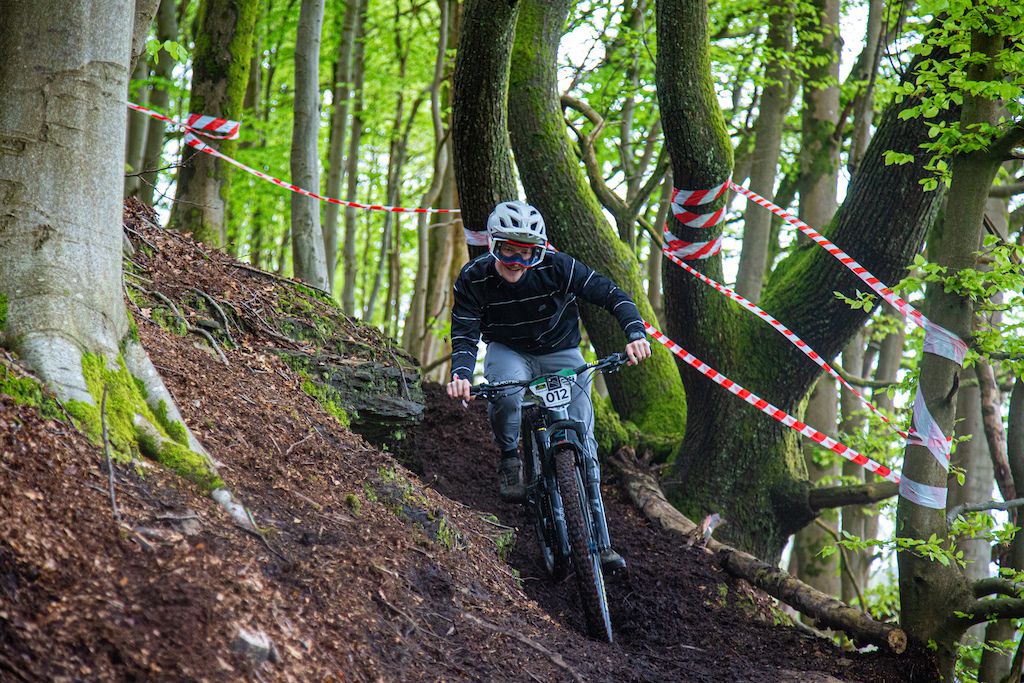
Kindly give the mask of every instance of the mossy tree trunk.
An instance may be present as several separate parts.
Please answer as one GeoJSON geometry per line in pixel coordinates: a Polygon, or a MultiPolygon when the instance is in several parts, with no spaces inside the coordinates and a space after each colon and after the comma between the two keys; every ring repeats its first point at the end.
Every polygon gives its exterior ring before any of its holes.
{"type": "MultiPolygon", "coordinates": [[[[454,168],[464,228],[475,231],[485,230],[487,217],[497,203],[518,197],[509,146],[506,106],[509,67],[515,27],[516,3],[505,0],[466,0],[461,15],[453,85],[452,135],[454,168]]],[[[470,258],[483,253],[485,248],[472,245],[469,249],[470,258]]]]}
{"type": "Polygon", "coordinates": [[[110,384],[112,401],[105,416],[112,429],[134,453],[156,442],[149,435],[156,431],[169,446],[156,446],[208,486],[219,481],[202,448],[184,425],[172,399],[141,344],[125,307],[121,289],[123,156],[125,111],[124,100],[129,72],[133,3],[128,0],[76,0],[63,3],[14,3],[0,24],[0,166],[0,344],[13,352],[53,388],[70,413],[96,438],[99,434],[99,402],[106,382],[110,384]],[[144,434],[136,416],[153,425],[144,434]],[[136,381],[145,385],[145,396],[136,381]]]}
{"type": "MultiPolygon", "coordinates": [[[[544,215],[552,244],[612,279],[633,298],[645,320],[656,320],[646,296],[639,263],[604,217],[568,137],[557,90],[556,54],[570,5],[567,0],[542,1],[520,0],[509,87],[510,134],[521,178],[530,202],[544,215]]],[[[685,425],[685,399],[677,370],[665,348],[655,348],[654,356],[636,367],[606,378],[613,404],[623,419],[632,420],[646,434],[680,433],[685,425]]],[[[600,356],[624,349],[627,340],[612,317],[603,310],[585,303],[580,309],[585,328],[600,356]]]]}
{"type": "MultiPolygon", "coordinates": [[[[666,492],[690,519],[718,511],[731,523],[721,530],[729,542],[769,560],[777,560],[788,538],[817,515],[806,503],[807,475],[795,432],[746,404],[688,366],[681,371],[688,398],[687,432],[666,492]]],[[[919,181],[928,173],[916,164],[886,166],[883,155],[888,149],[915,155],[921,142],[928,140],[928,125],[921,120],[899,121],[900,110],[917,103],[910,98],[888,109],[867,152],[861,171],[854,177],[841,210],[822,232],[886,283],[898,282],[921,245],[942,198],[940,192],[924,192],[919,181]]],[[[820,369],[773,329],[671,263],[665,263],[664,279],[667,335],[727,377],[788,412],[801,415],[803,402],[820,369]]],[[[659,50],[656,76],[663,119],[677,188],[699,190],[713,187],[729,177],[733,155],[711,81],[705,0],[664,0],[658,4],[659,50]]],[[[799,248],[775,269],[765,288],[761,306],[798,334],[823,357],[833,358],[864,323],[868,312],[852,309],[833,294],[837,290],[854,299],[866,286],[827,252],[813,244],[799,248]]],[[[687,228],[672,218],[673,233],[690,242],[712,239],[718,231],[687,228]]],[[[720,282],[723,278],[720,255],[693,264],[696,268],[720,282]]],[[[945,110],[939,115],[950,120],[959,113],[945,110]]],[[[718,209],[720,200],[701,211],[718,209]]],[[[913,78],[914,63],[907,76],[913,78]]]]}
{"type": "MultiPolygon", "coordinates": [[[[196,34],[190,102],[190,112],[234,120],[240,119],[248,77],[253,29],[260,0],[201,0],[198,10],[198,26],[196,34]]],[[[191,232],[196,240],[218,248],[226,244],[226,211],[232,166],[186,145],[182,154],[182,164],[178,172],[175,200],[169,226],[182,232],[191,232]]],[[[237,140],[210,143],[228,156],[232,156],[237,148],[237,140]]]]}

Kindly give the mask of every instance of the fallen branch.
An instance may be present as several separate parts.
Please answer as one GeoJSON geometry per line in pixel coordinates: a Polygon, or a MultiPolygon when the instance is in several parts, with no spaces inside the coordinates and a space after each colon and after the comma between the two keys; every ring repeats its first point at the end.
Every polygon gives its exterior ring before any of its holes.
{"type": "MultiPolygon", "coordinates": [[[[906,649],[907,635],[896,625],[878,622],[848,605],[809,586],[776,567],[760,560],[751,555],[721,543],[711,538],[707,548],[719,556],[725,569],[732,575],[743,579],[786,604],[815,619],[817,625],[843,631],[857,644],[874,644],[898,654],[906,649]]],[[[668,502],[657,479],[636,458],[631,447],[622,448],[610,461],[618,470],[623,487],[635,506],[649,518],[660,523],[666,530],[688,537],[698,528],[668,502]]]]}
{"type": "Polygon", "coordinates": [[[314,431],[302,439],[290,445],[286,450],[284,454],[286,456],[290,454],[295,447],[300,445],[314,436],[318,433],[314,431]]]}

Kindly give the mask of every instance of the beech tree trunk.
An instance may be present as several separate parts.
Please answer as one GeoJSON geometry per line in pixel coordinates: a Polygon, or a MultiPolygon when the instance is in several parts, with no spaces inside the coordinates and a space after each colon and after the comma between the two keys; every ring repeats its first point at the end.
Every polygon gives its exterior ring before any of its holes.
{"type": "MultiPolygon", "coordinates": [[[[234,120],[240,119],[248,77],[253,31],[259,0],[201,0],[197,13],[197,26],[190,103],[191,112],[234,120]]],[[[233,166],[186,145],[182,153],[182,166],[178,169],[175,202],[168,227],[184,232],[191,232],[195,240],[219,248],[226,244],[226,209],[233,166]]],[[[205,141],[231,157],[237,148],[237,141],[205,141]]]]}
{"type": "MultiPolygon", "coordinates": [[[[758,117],[754,124],[755,138],[749,185],[751,190],[769,199],[774,199],[775,179],[782,139],[782,125],[790,105],[789,72],[781,57],[792,50],[793,10],[789,0],[770,0],[767,4],[768,23],[767,46],[771,54],[778,55],[766,63],[765,82],[761,94],[758,117]]],[[[741,295],[755,303],[760,301],[768,259],[770,230],[772,215],[749,199],[744,216],[744,233],[735,289],[741,295]]]]}
{"type": "MultiPolygon", "coordinates": [[[[338,56],[335,64],[329,144],[328,155],[328,174],[324,192],[327,197],[340,197],[345,166],[344,155],[351,92],[352,56],[356,35],[357,16],[361,14],[360,0],[346,0],[338,56]]],[[[338,259],[338,221],[340,209],[339,204],[327,203],[324,210],[323,235],[329,285],[329,290],[333,295],[338,259]]]]}
{"type": "MultiPolygon", "coordinates": [[[[901,622],[910,633],[924,642],[934,641],[940,664],[940,675],[952,679],[956,657],[956,644],[964,630],[964,624],[955,616],[957,612],[973,613],[971,587],[955,563],[947,565],[907,551],[898,553],[900,576],[901,622]]],[[[986,200],[995,174],[1008,152],[1024,138],[1024,132],[1018,127],[985,149],[955,156],[950,162],[951,180],[942,239],[933,260],[945,269],[947,278],[974,267],[977,249],[980,242],[986,200]]],[[[920,364],[919,388],[929,412],[943,434],[953,434],[960,369],[953,361],[925,352],[920,364]]],[[[963,339],[969,339],[973,314],[972,300],[968,297],[936,285],[928,291],[927,311],[931,320],[963,339]]],[[[899,538],[948,540],[948,531],[944,510],[921,506],[901,496],[897,510],[897,534],[899,538]]],[[[902,478],[930,486],[946,488],[947,472],[925,446],[908,443],[905,452],[902,478]]],[[[975,60],[966,72],[968,80],[989,81],[996,79],[994,55],[1004,48],[1004,36],[975,29],[972,38],[972,50],[990,58],[975,60]]],[[[998,102],[977,96],[968,98],[966,94],[962,126],[995,124],[1000,107],[998,102]]]]}
{"type": "MultiPolygon", "coordinates": [[[[509,147],[506,101],[509,68],[515,30],[515,19],[519,5],[502,0],[466,0],[463,6],[453,82],[452,121],[453,160],[464,228],[473,231],[485,231],[487,217],[498,203],[518,198],[509,147]]],[[[469,246],[470,258],[485,252],[486,247],[469,246]]]]}
{"type": "MultiPolygon", "coordinates": [[[[438,48],[435,58],[435,70],[430,92],[432,126],[434,133],[434,162],[431,183],[420,202],[420,208],[428,208],[434,204],[441,192],[449,160],[441,108],[441,85],[444,79],[445,55],[448,45],[448,36],[450,20],[450,0],[439,0],[440,15],[439,20],[438,48]]],[[[428,295],[428,283],[430,272],[430,234],[429,220],[433,216],[437,221],[450,214],[423,214],[417,214],[417,267],[410,308],[403,330],[403,347],[424,364],[431,361],[421,355],[426,327],[426,307],[428,295]]]]}
{"type": "MultiPolygon", "coordinates": [[[[809,525],[795,534],[789,567],[790,574],[827,595],[839,595],[841,587],[839,553],[824,557],[820,554],[823,547],[834,545],[838,532],[838,517],[835,510],[824,510],[818,520],[827,530],[816,524],[809,525]]],[[[835,379],[823,374],[816,383],[810,395],[806,415],[807,423],[826,432],[834,429],[837,423],[837,395],[835,379]]],[[[841,469],[833,463],[826,467],[819,467],[815,460],[816,444],[809,439],[800,439],[811,486],[819,486],[824,478],[835,478],[841,469]]]]}
{"type": "MultiPolygon", "coordinates": [[[[638,262],[605,219],[576,157],[566,132],[557,89],[556,55],[558,46],[570,6],[568,0],[520,0],[508,95],[510,134],[520,175],[529,199],[545,217],[549,240],[558,248],[607,276],[632,297],[644,319],[655,319],[643,286],[638,262]]],[[[606,378],[613,405],[623,419],[632,421],[646,434],[681,433],[685,426],[685,398],[677,371],[668,352],[656,344],[651,358],[634,367],[606,378]]],[[[583,323],[599,356],[623,350],[627,340],[609,313],[585,303],[580,306],[583,323]]]]}
{"type": "MultiPolygon", "coordinates": [[[[166,140],[166,124],[158,119],[150,119],[142,168],[147,172],[142,176],[138,193],[139,199],[153,207],[158,177],[156,169],[160,168],[163,150],[166,140]]],[[[158,111],[166,111],[169,101],[168,83],[172,82],[175,59],[165,50],[161,49],[156,55],[153,70],[156,81],[150,93],[150,107],[158,111]]],[[[161,0],[156,16],[157,28],[157,39],[162,43],[168,40],[177,41],[179,30],[174,0],[161,0]]]]}
{"type": "MultiPolygon", "coordinates": [[[[722,529],[725,539],[769,561],[776,561],[789,536],[817,516],[807,504],[806,470],[799,455],[797,434],[740,400],[688,366],[681,369],[688,400],[687,430],[674,474],[666,486],[667,495],[692,519],[717,511],[733,523],[722,529]]],[[[938,208],[941,192],[924,192],[919,182],[928,172],[912,164],[885,166],[883,155],[888,149],[914,154],[919,144],[928,139],[928,126],[920,120],[899,121],[899,112],[910,104],[907,100],[888,109],[869,147],[863,171],[852,179],[845,202],[835,218],[822,232],[885,283],[899,282],[920,246],[938,208]]],[[[667,333],[673,340],[734,381],[786,411],[799,416],[800,404],[821,370],[776,331],[669,262],[664,272],[667,333]]],[[[676,188],[697,190],[714,187],[727,178],[732,164],[731,146],[711,83],[706,3],[702,0],[663,0],[658,3],[659,50],[656,76],[667,143],[671,154],[676,188]],[[669,28],[687,26],[686,32],[669,28]]],[[[835,299],[835,289],[853,298],[865,285],[824,250],[813,244],[799,249],[776,267],[763,294],[762,306],[798,334],[823,357],[833,358],[864,323],[867,314],[835,299]]],[[[673,234],[693,243],[714,238],[720,231],[685,228],[672,217],[673,234]]],[[[720,255],[693,264],[695,268],[722,282],[720,255]]],[[[722,205],[720,199],[700,211],[713,211],[722,205]]],[[[906,72],[912,80],[916,63],[906,72]]],[[[951,119],[958,111],[942,113],[951,119]]]]}
{"type": "MultiPolygon", "coordinates": [[[[149,124],[152,119],[146,114],[130,109],[127,114],[128,129],[125,151],[125,164],[127,171],[130,175],[126,176],[124,183],[124,194],[125,198],[137,195],[141,184],[140,176],[136,175],[142,170],[143,161],[149,124]]],[[[148,60],[140,60],[133,73],[131,80],[143,82],[148,76],[148,60]]],[[[146,86],[140,85],[134,99],[136,103],[146,107],[149,103],[150,89],[146,86]]]]}
{"type": "MultiPolygon", "coordinates": [[[[290,158],[291,182],[300,187],[314,192],[320,188],[318,163],[319,151],[320,97],[319,74],[319,59],[325,0],[302,0],[296,36],[295,63],[295,91],[293,113],[292,145],[290,158]]],[[[294,277],[330,295],[330,289],[320,216],[320,201],[294,192],[290,194],[291,210],[292,258],[294,277]]]]}
{"type": "Polygon", "coordinates": [[[6,149],[19,151],[0,155],[0,311],[0,344],[13,351],[54,389],[71,414],[99,413],[83,368],[83,357],[88,353],[104,358],[108,367],[121,361],[134,378],[144,383],[152,409],[162,400],[168,417],[184,427],[191,450],[206,454],[182,421],[174,402],[138,340],[127,315],[121,290],[123,158],[121,154],[125,140],[125,98],[129,71],[133,9],[131,0],[72,0],[62,3],[6,3],[0,29],[0,136],[6,149]]]}
{"type": "MultiPolygon", "coordinates": [[[[364,125],[363,114],[364,104],[365,48],[364,43],[365,35],[366,11],[370,0],[364,0],[360,5],[356,21],[356,41],[354,49],[352,72],[352,122],[346,166],[347,186],[346,201],[357,202],[359,173],[359,151],[362,139],[364,125]]],[[[348,206],[345,210],[345,238],[343,247],[344,267],[344,279],[341,303],[344,313],[350,317],[356,315],[355,288],[358,271],[356,235],[357,227],[357,210],[348,206]]]]}

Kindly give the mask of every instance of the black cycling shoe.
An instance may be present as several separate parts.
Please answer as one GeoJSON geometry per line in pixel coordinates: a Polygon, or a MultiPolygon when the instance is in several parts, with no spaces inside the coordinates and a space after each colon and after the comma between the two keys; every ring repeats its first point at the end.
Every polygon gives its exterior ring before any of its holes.
{"type": "Polygon", "coordinates": [[[606,573],[613,573],[617,571],[625,569],[626,564],[623,558],[616,552],[609,547],[601,552],[600,559],[601,557],[602,570],[606,573]]]}
{"type": "Polygon", "coordinates": [[[523,503],[526,498],[526,489],[523,477],[523,468],[521,460],[517,457],[502,459],[498,470],[499,492],[503,501],[513,503],[523,503]]]}

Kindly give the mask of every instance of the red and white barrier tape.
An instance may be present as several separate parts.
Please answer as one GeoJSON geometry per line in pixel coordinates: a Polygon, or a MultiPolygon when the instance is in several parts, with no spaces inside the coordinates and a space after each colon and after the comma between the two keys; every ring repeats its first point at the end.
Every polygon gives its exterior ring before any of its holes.
{"type": "Polygon", "coordinates": [[[801,231],[835,257],[885,300],[932,336],[931,342],[926,339],[926,351],[949,359],[961,366],[968,346],[956,335],[933,323],[882,283],[855,260],[818,232],[765,198],[729,180],[730,187],[781,218],[786,222],[801,231]]]}
{"type": "MultiPolygon", "coordinates": [[[[968,347],[957,335],[934,323],[899,297],[850,256],[820,234],[770,201],[730,181],[731,187],[758,204],[768,209],[805,234],[835,257],[885,300],[899,310],[910,320],[925,330],[924,351],[946,358],[961,366],[968,347]]],[[[928,410],[919,385],[913,405],[913,424],[907,439],[907,444],[925,446],[948,472],[952,438],[944,435],[928,410]]],[[[904,478],[900,487],[900,494],[916,504],[935,509],[945,509],[947,488],[932,486],[904,478]]]]}
{"type": "Polygon", "coordinates": [[[844,379],[816,352],[794,333],[772,316],[755,304],[746,299],[731,289],[710,278],[678,259],[671,253],[665,250],[665,256],[697,278],[754,313],[774,328],[809,358],[822,368],[832,377],[837,380],[848,390],[858,397],[863,404],[884,421],[901,436],[907,438],[907,433],[897,428],[891,421],[844,379]]]}
{"type": "Polygon", "coordinates": [[[377,205],[368,205],[331,198],[322,196],[276,178],[247,166],[236,160],[223,154],[200,140],[189,131],[183,139],[184,143],[200,151],[221,159],[249,173],[296,193],[322,201],[348,207],[355,208],[386,211],[400,213],[453,213],[460,211],[457,209],[411,208],[377,205]]]}
{"type": "Polygon", "coordinates": [[[168,123],[179,128],[197,133],[213,139],[238,139],[240,130],[240,122],[197,114],[189,114],[187,124],[131,102],[126,105],[131,109],[168,123]]]}
{"type": "Polygon", "coordinates": [[[174,125],[187,131],[183,139],[184,143],[200,151],[221,159],[247,172],[291,191],[322,201],[347,207],[372,210],[379,210],[400,213],[459,213],[460,209],[424,209],[362,204],[322,196],[258,171],[220,152],[197,138],[196,133],[212,139],[237,139],[239,135],[240,122],[190,113],[187,124],[136,104],[128,102],[129,108],[174,125]]]}
{"type": "MultiPolygon", "coordinates": [[[[714,214],[695,215],[682,207],[706,203],[720,196],[727,189],[733,189],[775,214],[823,247],[885,300],[925,331],[924,351],[946,358],[961,366],[968,347],[957,335],[933,323],[888,288],[855,260],[815,230],[765,198],[733,182],[731,176],[720,185],[705,191],[673,191],[673,212],[679,220],[692,227],[710,227],[723,218],[714,214]]],[[[675,240],[666,226],[665,255],[703,281],[752,310],[767,321],[802,351],[852,391],[874,412],[881,414],[824,363],[817,354],[768,314],[725,287],[701,274],[680,260],[697,258],[695,244],[675,240]]],[[[945,436],[932,417],[919,388],[915,396],[913,425],[908,434],[900,431],[908,443],[925,446],[948,472],[952,438],[945,436]]],[[[944,508],[947,490],[943,487],[935,487],[905,479],[900,482],[900,494],[917,504],[936,509],[944,508]]],[[[702,247],[708,243],[697,243],[702,247]]]]}
{"type": "Polygon", "coordinates": [[[467,244],[474,246],[478,246],[489,247],[489,243],[486,230],[474,230],[464,227],[464,231],[467,244]]]}
{"type": "Polygon", "coordinates": [[[843,457],[894,483],[900,483],[900,477],[888,468],[870,459],[854,450],[832,439],[825,434],[805,424],[730,380],[688,352],[645,321],[644,325],[647,332],[685,362],[719,385],[778,421],[843,457]]]}
{"type": "Polygon", "coordinates": [[[721,251],[723,243],[722,235],[711,241],[697,242],[688,242],[678,239],[669,231],[666,224],[663,241],[664,254],[686,260],[700,260],[712,257],[721,251]]]}

